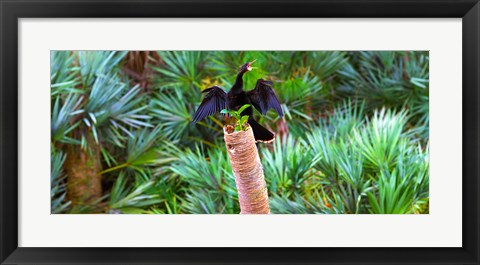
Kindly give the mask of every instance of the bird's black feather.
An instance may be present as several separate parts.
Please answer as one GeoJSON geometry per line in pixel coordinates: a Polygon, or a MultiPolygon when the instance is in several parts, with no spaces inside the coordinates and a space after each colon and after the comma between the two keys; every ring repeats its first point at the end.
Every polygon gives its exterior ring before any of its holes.
{"type": "Polygon", "coordinates": [[[264,115],[265,115],[268,110],[272,109],[276,110],[278,114],[282,117],[284,116],[284,113],[272,87],[273,83],[269,81],[263,79],[259,79],[256,84],[255,88],[253,90],[246,92],[246,93],[250,100],[253,106],[264,115]]]}
{"type": "Polygon", "coordinates": [[[201,120],[207,116],[212,115],[226,108],[226,94],[223,89],[217,86],[214,86],[209,88],[201,92],[203,93],[207,93],[196,112],[193,118],[193,122],[195,123],[201,120]]]}
{"type": "Polygon", "coordinates": [[[267,129],[261,125],[252,118],[251,118],[247,120],[249,124],[252,129],[256,142],[257,141],[268,143],[273,141],[275,138],[275,134],[271,132],[267,129]]]}

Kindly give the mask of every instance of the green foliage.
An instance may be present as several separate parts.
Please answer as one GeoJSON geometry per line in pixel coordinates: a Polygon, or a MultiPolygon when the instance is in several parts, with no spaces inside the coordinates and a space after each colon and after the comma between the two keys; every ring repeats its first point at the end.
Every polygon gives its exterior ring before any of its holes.
{"type": "Polygon", "coordinates": [[[118,210],[124,213],[143,213],[144,209],[142,207],[153,205],[162,202],[162,200],[159,195],[154,193],[150,194],[151,188],[154,183],[153,181],[144,182],[138,185],[127,185],[128,180],[123,172],[121,172],[118,177],[113,186],[111,191],[109,205],[112,211],[118,210]]]}
{"type": "Polygon", "coordinates": [[[81,92],[81,90],[77,90],[76,88],[81,82],[80,78],[78,78],[79,70],[73,63],[76,58],[75,53],[71,52],[59,51],[51,51],[51,77],[50,75],[51,83],[51,97],[55,96],[61,93],[76,92],[81,92]]]}
{"type": "Polygon", "coordinates": [[[305,188],[311,188],[310,183],[305,187],[305,182],[308,182],[314,177],[316,173],[314,167],[319,160],[319,156],[315,156],[311,150],[307,147],[297,143],[292,136],[288,136],[279,141],[274,142],[273,151],[266,149],[267,148],[262,149],[262,161],[265,176],[268,176],[266,180],[269,186],[269,191],[273,194],[280,194],[286,197],[292,196],[297,192],[305,188]]]}
{"type": "MultiPolygon", "coordinates": [[[[421,51],[368,51],[364,52],[320,51],[161,51],[151,55],[159,57],[145,65],[147,85],[137,83],[125,69],[129,52],[109,51],[51,51],[51,213],[88,213],[93,212],[159,214],[192,213],[210,214],[221,213],[236,214],[240,212],[234,178],[223,140],[224,118],[220,115],[208,117],[194,125],[190,119],[202,100],[201,91],[215,84],[229,90],[241,65],[255,59],[255,70],[244,75],[245,90],[253,89],[258,78],[270,80],[285,112],[285,120],[272,111],[265,116],[254,113],[256,119],[278,134],[275,143],[257,145],[268,188],[272,213],[323,214],[384,214],[429,213],[429,53],[421,51]],[[73,207],[67,198],[65,164],[67,147],[78,144],[85,150],[100,148],[104,196],[91,204],[73,207]]],[[[221,112],[234,117],[237,131],[243,130],[249,117],[241,114],[247,105],[238,111],[221,112]]]]}
{"type": "Polygon", "coordinates": [[[424,138],[428,138],[429,63],[429,56],[428,52],[419,52],[415,51],[403,52],[385,51],[379,52],[370,51],[366,52],[350,52],[351,63],[346,65],[343,69],[338,72],[343,81],[340,90],[347,92],[347,96],[353,96],[366,100],[369,110],[373,110],[385,107],[396,109],[404,108],[409,110],[410,115],[408,118],[412,124],[419,124],[419,127],[427,131],[420,132],[424,138]]]}
{"type": "Polygon", "coordinates": [[[156,118],[156,121],[164,127],[164,131],[170,140],[175,140],[181,139],[187,130],[190,122],[192,118],[190,113],[184,103],[185,101],[183,94],[178,90],[170,94],[159,94],[151,101],[152,107],[152,115],[156,118]]]}
{"type": "MultiPolygon", "coordinates": [[[[313,161],[305,168],[316,169],[310,177],[303,176],[305,183],[313,179],[317,186],[309,184],[309,190],[301,190],[293,195],[284,191],[280,192],[275,192],[276,185],[270,184],[269,189],[274,192],[271,200],[272,212],[283,213],[365,213],[388,214],[420,213],[427,210],[423,207],[428,201],[428,148],[425,150],[411,139],[409,133],[405,130],[406,112],[395,112],[382,110],[374,113],[372,119],[363,120],[362,106],[352,105],[341,110],[337,108],[328,120],[334,128],[328,128],[324,122],[307,133],[303,143],[304,147],[310,147],[314,154],[316,159],[306,159],[307,163],[313,161]]],[[[264,159],[265,174],[269,176],[276,175],[269,170],[271,157],[277,158],[279,154],[275,152],[271,155],[266,149],[264,159]]],[[[278,164],[296,160],[284,158],[278,159],[278,164]]],[[[296,154],[306,154],[305,151],[297,151],[296,154]]],[[[272,168],[282,169],[281,164],[272,168]]],[[[289,146],[288,142],[281,146],[285,148],[289,146]]],[[[296,179],[290,176],[284,179],[291,180],[296,179]]],[[[293,164],[286,168],[296,168],[293,164]]],[[[284,169],[279,172],[289,172],[284,169]]]]}
{"type": "Polygon", "coordinates": [[[241,115],[243,111],[249,107],[250,107],[250,104],[245,104],[237,110],[232,110],[222,109],[220,113],[224,114],[228,114],[234,118],[235,119],[235,123],[234,130],[238,132],[239,131],[244,131],[248,128],[246,125],[246,123],[249,117],[248,115],[241,115]]]}
{"type": "Polygon", "coordinates": [[[79,95],[74,93],[72,94],[68,94],[66,98],[63,101],[63,106],[62,103],[62,99],[60,96],[56,96],[53,109],[52,108],[51,127],[51,136],[53,142],[59,142],[75,144],[79,142],[69,136],[69,133],[76,128],[77,128],[81,121],[72,122],[72,118],[76,113],[78,107],[81,103],[82,99],[79,95]]]}
{"type": "Polygon", "coordinates": [[[71,202],[66,200],[66,189],[65,176],[62,167],[65,161],[65,154],[56,151],[52,147],[51,160],[51,214],[65,213],[68,209],[71,203],[71,202]]]}
{"type": "Polygon", "coordinates": [[[79,66],[80,74],[82,82],[84,87],[90,87],[98,76],[103,76],[113,72],[116,69],[118,69],[118,65],[120,61],[124,58],[128,51],[116,52],[118,51],[78,51],[76,53],[79,66]]]}
{"type": "Polygon", "coordinates": [[[201,82],[201,78],[203,74],[203,70],[204,66],[203,61],[205,58],[205,53],[200,51],[160,51],[158,53],[163,63],[161,67],[153,66],[153,70],[157,72],[159,79],[155,79],[156,85],[160,91],[171,90],[178,90],[186,92],[182,94],[189,99],[187,100],[194,100],[201,96],[198,89],[202,87],[201,82]]]}
{"type": "MultiPolygon", "coordinates": [[[[382,168],[391,169],[400,150],[405,144],[402,140],[402,135],[406,121],[405,118],[406,114],[402,112],[396,115],[389,111],[383,109],[379,112],[375,112],[372,120],[368,122],[366,126],[359,131],[355,130],[354,135],[355,139],[359,146],[359,149],[367,160],[366,165],[370,168],[382,168]]],[[[403,140],[407,141],[408,139],[403,140]]]]}
{"type": "Polygon", "coordinates": [[[185,183],[189,183],[183,188],[186,194],[185,207],[189,212],[196,213],[238,213],[239,209],[237,193],[234,178],[225,148],[216,148],[205,151],[198,147],[193,150],[188,149],[179,155],[179,159],[171,167],[171,171],[180,177],[185,183]],[[208,201],[202,200],[208,198],[208,201]]]}

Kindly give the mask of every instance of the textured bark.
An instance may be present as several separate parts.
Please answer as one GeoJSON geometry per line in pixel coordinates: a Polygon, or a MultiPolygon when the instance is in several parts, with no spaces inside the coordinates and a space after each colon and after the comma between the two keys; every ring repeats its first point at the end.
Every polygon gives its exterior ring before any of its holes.
{"type": "Polygon", "coordinates": [[[267,189],[262,166],[259,157],[253,132],[249,126],[246,131],[234,132],[233,127],[229,125],[224,128],[224,137],[230,160],[235,178],[241,210],[241,214],[270,214],[267,189]]]}
{"type": "Polygon", "coordinates": [[[65,163],[65,170],[67,174],[67,194],[68,198],[72,203],[74,205],[88,205],[98,199],[102,196],[102,185],[101,181],[102,179],[100,174],[101,170],[100,158],[101,158],[100,150],[95,143],[91,143],[89,150],[82,150],[80,146],[74,145],[67,147],[67,155],[65,163]]]}

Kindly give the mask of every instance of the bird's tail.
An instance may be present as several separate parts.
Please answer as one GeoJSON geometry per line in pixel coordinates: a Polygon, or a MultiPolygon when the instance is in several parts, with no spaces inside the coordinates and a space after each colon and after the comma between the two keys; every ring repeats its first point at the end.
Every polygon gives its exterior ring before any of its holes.
{"type": "Polygon", "coordinates": [[[258,123],[253,119],[249,119],[248,122],[253,131],[254,136],[256,141],[268,143],[273,142],[275,138],[275,135],[267,129],[258,123]]]}

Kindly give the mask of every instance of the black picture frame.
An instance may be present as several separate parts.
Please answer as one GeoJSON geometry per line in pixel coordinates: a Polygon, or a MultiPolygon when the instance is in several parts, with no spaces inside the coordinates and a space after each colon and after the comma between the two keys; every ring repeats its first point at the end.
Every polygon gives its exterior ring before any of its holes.
{"type": "Polygon", "coordinates": [[[262,0],[256,1],[234,0],[229,1],[211,0],[141,0],[103,1],[83,0],[64,1],[52,0],[1,0],[0,85],[1,114],[0,123],[0,194],[1,198],[0,217],[0,264],[151,264],[184,264],[188,263],[205,264],[282,264],[286,263],[299,264],[449,264],[479,264],[479,224],[478,220],[479,196],[479,150],[478,146],[479,132],[479,119],[480,7],[478,0],[302,0],[262,0]],[[18,247],[18,132],[18,18],[32,18],[53,17],[105,17],[109,18],[154,17],[278,17],[282,18],[297,17],[385,17],[430,18],[445,17],[462,18],[463,80],[462,92],[463,132],[463,170],[462,225],[463,247],[459,248],[28,248],[18,247]]]}

